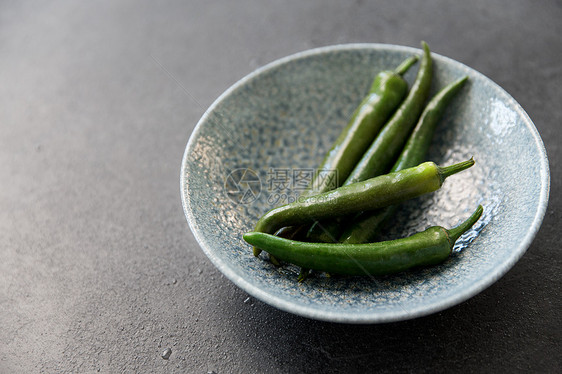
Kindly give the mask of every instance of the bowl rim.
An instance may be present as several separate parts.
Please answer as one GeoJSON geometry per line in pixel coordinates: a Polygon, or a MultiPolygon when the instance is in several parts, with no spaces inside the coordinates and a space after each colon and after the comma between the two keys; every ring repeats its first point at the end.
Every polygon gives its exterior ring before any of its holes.
{"type": "Polygon", "coordinates": [[[209,248],[197,228],[188,197],[189,191],[186,172],[189,154],[202,127],[216,107],[231,94],[264,73],[296,60],[323,54],[366,49],[375,50],[395,51],[420,54],[422,49],[406,46],[381,43],[350,43],[325,46],[301,51],[273,61],[255,70],[234,83],[217,98],[202,115],[191,134],[187,143],[182,160],[180,174],[180,192],[184,213],[189,226],[196,240],[203,251],[220,272],[248,294],[278,309],[304,317],[331,322],[362,324],[392,322],[420,317],[444,310],[460,303],[476,295],[497,281],[522,257],[533,241],[541,226],[548,204],[550,188],[550,177],[548,157],[541,137],[533,122],[517,101],[506,91],[491,79],[474,69],[454,59],[432,52],[432,60],[455,65],[456,67],[481,77],[495,89],[504,95],[510,107],[517,111],[533,137],[540,156],[540,181],[541,185],[539,201],[535,215],[527,233],[517,247],[512,250],[508,258],[485,277],[473,282],[458,293],[449,297],[436,300],[430,304],[423,304],[407,309],[383,311],[364,310],[359,313],[355,310],[342,312],[318,309],[315,304],[301,305],[266,292],[236,273],[209,248]]]}

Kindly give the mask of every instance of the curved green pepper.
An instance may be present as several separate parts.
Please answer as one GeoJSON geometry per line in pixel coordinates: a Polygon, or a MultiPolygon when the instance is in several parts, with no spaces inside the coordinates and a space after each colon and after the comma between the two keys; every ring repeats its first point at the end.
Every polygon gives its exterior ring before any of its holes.
{"type": "Polygon", "coordinates": [[[251,232],[244,235],[244,240],[255,247],[260,247],[272,254],[277,258],[304,268],[337,274],[358,275],[382,275],[394,273],[420,266],[434,265],[442,262],[448,258],[457,239],[472,226],[480,217],[483,211],[482,206],[478,206],[477,210],[465,221],[455,228],[448,230],[438,226],[431,227],[424,231],[405,238],[389,241],[365,244],[317,243],[312,243],[295,241],[260,232],[251,232]]]}
{"type": "Polygon", "coordinates": [[[309,186],[300,196],[304,197],[313,195],[339,187],[345,181],[388,118],[400,104],[408,91],[408,86],[402,75],[418,60],[415,56],[407,59],[394,71],[384,71],[377,74],[367,95],[353,113],[347,125],[342,131],[330,150],[326,154],[322,162],[319,166],[309,186]],[[319,173],[323,171],[322,178],[318,178],[319,173]],[[336,179],[340,181],[333,184],[336,179]]]}

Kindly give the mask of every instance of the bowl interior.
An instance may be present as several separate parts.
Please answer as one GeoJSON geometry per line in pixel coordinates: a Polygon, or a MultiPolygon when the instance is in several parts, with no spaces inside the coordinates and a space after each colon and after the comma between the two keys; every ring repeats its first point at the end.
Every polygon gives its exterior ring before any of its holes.
{"type": "MultiPolygon", "coordinates": [[[[469,81],[447,110],[438,126],[428,158],[443,166],[475,156],[476,166],[448,179],[438,192],[405,203],[385,233],[386,239],[405,236],[433,225],[452,227],[472,213],[478,204],[484,205],[484,213],[477,225],[460,239],[451,258],[441,265],[385,277],[312,277],[304,283],[296,283],[297,267],[291,266],[275,267],[264,257],[256,259],[241,235],[251,230],[260,216],[270,209],[296,198],[311,172],[319,163],[366,92],[377,72],[396,67],[405,57],[422,52],[413,48],[372,44],[327,47],[297,54],[272,63],[246,77],[225,92],[206,112],[191,137],[185,152],[181,175],[181,190],[186,217],[195,236],[207,256],[229,279],[252,295],[278,308],[312,318],[343,322],[369,323],[405,319],[434,312],[455,304],[477,293],[503,275],[523,254],[540,226],[548,200],[549,174],[545,150],[535,127],[520,106],[503,90],[487,78],[462,64],[435,54],[432,93],[461,76],[468,75],[469,81]]],[[[405,77],[411,84],[418,69],[415,65],[405,77]]]]}

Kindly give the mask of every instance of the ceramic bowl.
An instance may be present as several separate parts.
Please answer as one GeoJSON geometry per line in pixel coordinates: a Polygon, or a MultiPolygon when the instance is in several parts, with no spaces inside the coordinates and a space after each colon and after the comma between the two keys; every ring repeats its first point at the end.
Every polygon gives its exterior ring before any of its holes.
{"type": "MultiPolygon", "coordinates": [[[[274,267],[263,254],[257,259],[242,238],[243,233],[251,231],[259,217],[270,209],[295,199],[305,185],[311,172],[319,163],[368,89],[376,72],[395,68],[401,61],[413,54],[421,55],[421,50],[408,47],[378,44],[349,44],[314,49],[283,58],[259,69],[236,83],[218,98],[200,119],[187,144],[181,168],[181,193],[185,215],[195,237],[205,254],[222,273],[247,293],[279,309],[314,319],[350,323],[375,323],[408,319],[436,312],[466,300],[489,286],[509,270],[528,248],[539,228],[547,206],[549,190],[549,173],[547,157],[540,135],[523,109],[508,93],[483,75],[459,62],[433,53],[434,71],[431,94],[456,79],[468,75],[469,81],[448,108],[437,129],[428,159],[444,166],[475,156],[476,166],[449,178],[440,191],[404,203],[392,224],[386,228],[383,239],[405,236],[434,225],[452,227],[464,220],[481,203],[484,207],[484,214],[477,224],[459,240],[451,257],[441,265],[382,277],[327,277],[319,273],[301,284],[296,281],[298,268],[292,265],[274,267]]],[[[417,71],[417,64],[405,76],[411,85],[417,71]]]]}

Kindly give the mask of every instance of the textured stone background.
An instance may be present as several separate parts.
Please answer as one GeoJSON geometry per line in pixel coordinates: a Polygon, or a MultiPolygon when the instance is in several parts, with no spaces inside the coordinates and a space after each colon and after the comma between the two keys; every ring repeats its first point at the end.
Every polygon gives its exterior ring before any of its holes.
{"type": "Polygon", "coordinates": [[[557,372],[561,371],[561,257],[558,237],[561,217],[561,173],[562,73],[562,5],[556,1],[387,2],[349,1],[194,1],[0,2],[0,373],[120,372],[267,373],[399,371],[512,372],[557,372]],[[313,321],[284,313],[251,298],[222,276],[202,253],[185,223],[179,195],[180,160],[190,133],[203,112],[228,86],[258,67],[283,56],[314,47],[351,42],[376,42],[417,46],[426,39],[435,52],[460,61],[487,75],[513,96],[529,114],[544,139],[551,166],[551,198],[542,228],[528,252],[501,280],[474,298],[441,313],[405,322],[368,326],[352,326],[313,321]],[[173,351],[167,361],[160,356],[167,347],[173,351]]]}

